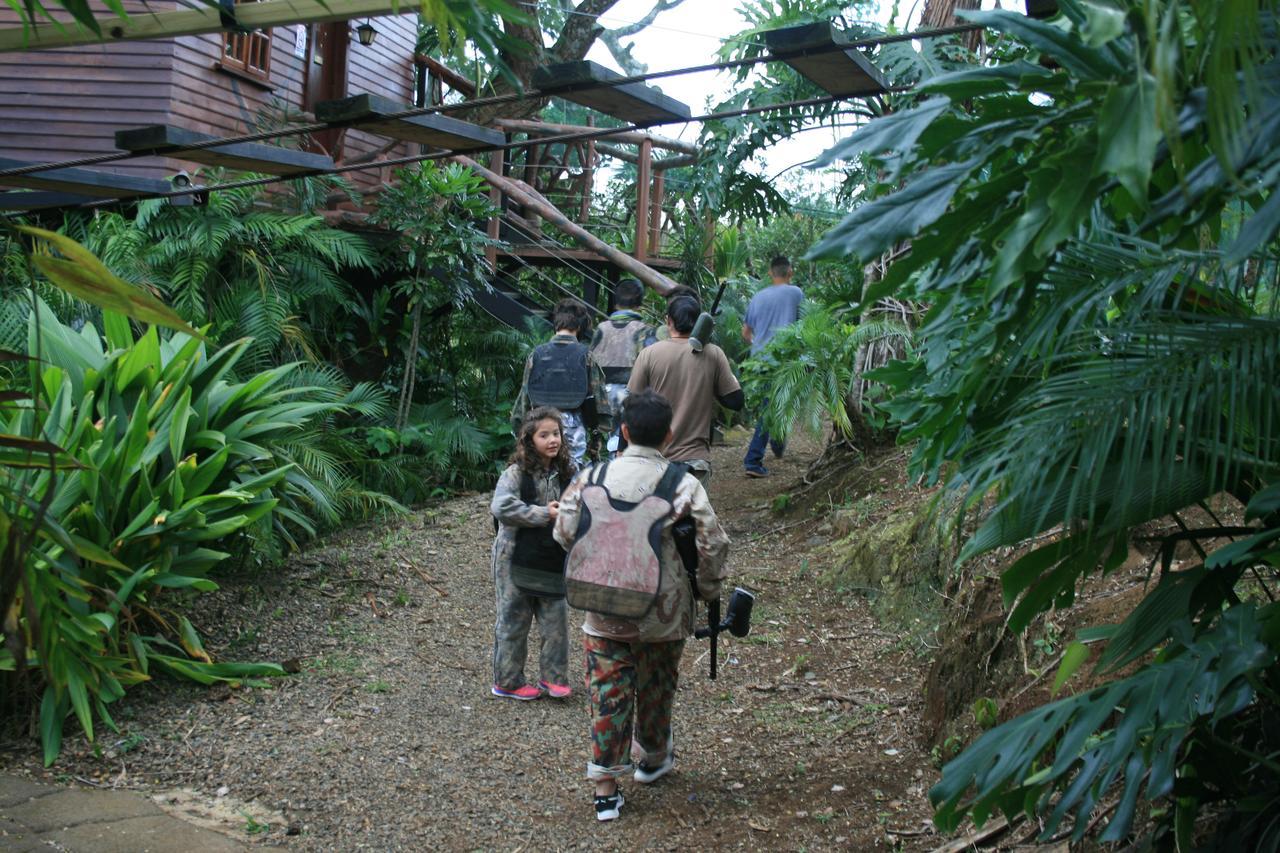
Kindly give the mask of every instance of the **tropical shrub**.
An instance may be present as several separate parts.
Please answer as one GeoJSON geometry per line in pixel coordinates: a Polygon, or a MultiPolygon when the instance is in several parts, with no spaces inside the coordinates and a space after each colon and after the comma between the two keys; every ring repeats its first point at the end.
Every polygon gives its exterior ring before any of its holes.
{"type": "Polygon", "coordinates": [[[1280,682],[1276,571],[1280,561],[1280,395],[1280,319],[1277,315],[1280,83],[1277,67],[1277,3],[1146,0],[1106,3],[1060,0],[1061,17],[1047,23],[1009,12],[963,13],[1001,35],[1000,62],[926,79],[918,104],[867,125],[828,156],[869,158],[880,180],[812,254],[869,261],[908,239],[912,248],[865,297],[889,294],[931,306],[919,331],[918,356],[875,373],[894,393],[887,407],[914,448],[914,473],[947,482],[973,508],[994,506],[962,551],[963,560],[1043,533],[1045,541],[1002,573],[1013,631],[1047,608],[1069,607],[1083,578],[1121,565],[1132,528],[1173,513],[1183,529],[1161,542],[1161,574],[1122,624],[1086,631],[1065,653],[1055,686],[1060,689],[1089,656],[1083,643],[1106,641],[1093,673],[1097,686],[994,728],[947,766],[932,793],[938,824],[950,830],[968,815],[981,822],[997,809],[1035,815],[1049,838],[1068,820],[1077,839],[1096,825],[1104,841],[1123,840],[1133,831],[1141,799],[1160,801],[1150,825],[1157,839],[1190,850],[1199,811],[1207,805],[1219,816],[1211,846],[1230,849],[1273,848],[1280,838],[1280,745],[1274,725],[1280,682]],[[1242,519],[1188,527],[1176,513],[1223,491],[1238,499],[1242,519]],[[1173,546],[1191,541],[1202,556],[1191,565],[1174,565],[1173,546]]]}
{"type": "Polygon", "coordinates": [[[873,320],[858,326],[841,320],[836,313],[823,306],[806,310],[798,321],[777,331],[763,349],[742,364],[742,379],[748,400],[767,401],[760,414],[770,435],[786,438],[797,421],[815,435],[821,431],[823,423],[829,418],[838,437],[858,440],[864,446],[886,425],[883,413],[874,405],[882,396],[880,386],[867,383],[863,375],[865,370],[908,352],[912,334],[906,323],[892,319],[873,320]]]}
{"type": "Polygon", "coordinates": [[[315,388],[287,384],[295,364],[271,369],[240,383],[229,377],[250,342],[241,341],[211,353],[200,339],[181,333],[162,341],[153,326],[137,337],[124,317],[107,311],[104,335],[88,324],[78,332],[60,322],[41,304],[30,322],[30,349],[42,357],[29,368],[33,405],[22,405],[0,420],[0,434],[31,436],[61,447],[66,462],[55,470],[44,467],[0,467],[0,517],[31,518],[44,505],[48,531],[32,544],[7,618],[14,621],[0,658],[0,671],[39,669],[45,683],[39,723],[47,763],[58,755],[64,719],[73,712],[88,738],[94,737],[94,718],[113,726],[107,706],[132,686],[159,671],[205,683],[243,680],[282,672],[276,665],[219,663],[212,660],[184,611],[187,593],[215,589],[208,572],[229,555],[224,545],[259,520],[280,517],[306,529],[316,496],[324,491],[278,451],[317,421],[344,407],[315,388]]]}

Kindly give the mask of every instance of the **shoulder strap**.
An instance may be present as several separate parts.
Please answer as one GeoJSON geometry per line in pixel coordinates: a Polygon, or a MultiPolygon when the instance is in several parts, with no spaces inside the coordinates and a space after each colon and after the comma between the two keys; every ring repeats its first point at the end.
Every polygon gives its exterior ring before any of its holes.
{"type": "Polygon", "coordinates": [[[588,479],[588,483],[595,485],[599,485],[603,486],[605,476],[609,463],[607,460],[594,468],[588,479]]]}
{"type": "Polygon", "coordinates": [[[653,494],[669,502],[673,499],[675,491],[684,476],[689,471],[688,466],[678,462],[670,462],[654,490],[653,494]]]}
{"type": "Polygon", "coordinates": [[[527,504],[533,504],[537,503],[537,494],[536,485],[530,473],[527,471],[522,470],[521,475],[521,500],[527,504]]]}

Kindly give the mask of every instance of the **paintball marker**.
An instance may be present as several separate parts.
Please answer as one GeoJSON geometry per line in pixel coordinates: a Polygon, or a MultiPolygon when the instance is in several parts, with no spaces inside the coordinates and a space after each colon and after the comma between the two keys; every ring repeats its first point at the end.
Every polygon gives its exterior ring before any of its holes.
{"type": "Polygon", "coordinates": [[[736,637],[742,638],[749,634],[751,613],[755,597],[752,593],[738,586],[731,596],[724,621],[720,623],[720,604],[719,599],[707,602],[708,626],[697,630],[694,635],[698,639],[710,637],[710,678],[714,680],[717,675],[717,638],[719,633],[726,630],[736,637]]]}
{"type": "MultiPolygon", "coordinates": [[[[714,680],[717,675],[717,637],[720,632],[727,630],[735,637],[747,637],[750,629],[750,618],[755,596],[750,592],[738,586],[731,597],[724,622],[720,622],[720,600],[707,601],[708,626],[695,631],[695,638],[711,638],[710,678],[714,680]]],[[[696,574],[698,558],[696,547],[696,529],[693,520],[686,517],[676,522],[672,528],[673,537],[682,562],[689,576],[692,592],[696,601],[698,597],[696,574]]]]}
{"type": "Polygon", "coordinates": [[[710,312],[702,312],[699,316],[689,337],[691,349],[695,352],[701,352],[707,342],[708,344],[714,331],[714,318],[727,285],[728,279],[724,279],[721,284],[711,308],[710,312]]]}

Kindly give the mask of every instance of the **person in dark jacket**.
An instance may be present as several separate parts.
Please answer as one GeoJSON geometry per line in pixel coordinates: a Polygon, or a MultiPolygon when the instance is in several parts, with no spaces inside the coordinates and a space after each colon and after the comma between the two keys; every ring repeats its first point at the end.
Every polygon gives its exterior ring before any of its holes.
{"type": "Polygon", "coordinates": [[[535,348],[526,361],[522,386],[511,414],[512,432],[517,433],[527,411],[536,406],[551,406],[560,411],[564,429],[564,438],[576,465],[583,465],[586,459],[589,431],[597,430],[606,436],[613,425],[604,386],[604,375],[579,337],[590,325],[586,312],[575,300],[563,299],[554,307],[552,317],[555,333],[551,340],[535,348]]]}

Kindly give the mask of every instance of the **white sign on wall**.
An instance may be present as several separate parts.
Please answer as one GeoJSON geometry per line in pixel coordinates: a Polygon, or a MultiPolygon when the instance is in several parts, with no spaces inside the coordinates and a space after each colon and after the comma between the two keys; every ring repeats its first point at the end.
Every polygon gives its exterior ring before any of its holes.
{"type": "Polygon", "coordinates": [[[306,55],[307,41],[307,29],[306,25],[300,24],[295,26],[295,36],[294,55],[298,58],[305,59],[306,55]]]}

